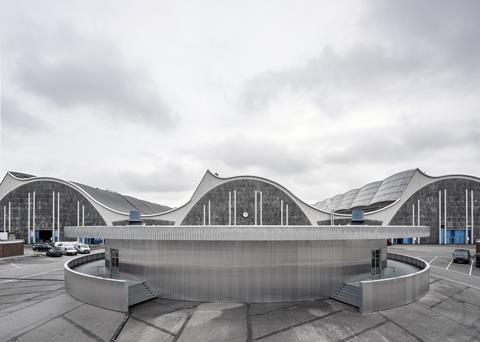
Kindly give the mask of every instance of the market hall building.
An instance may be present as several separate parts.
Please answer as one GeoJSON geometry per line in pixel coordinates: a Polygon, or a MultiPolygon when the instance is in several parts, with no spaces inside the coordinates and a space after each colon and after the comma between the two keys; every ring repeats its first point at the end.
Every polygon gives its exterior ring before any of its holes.
{"type": "Polygon", "coordinates": [[[312,206],[304,203],[277,183],[258,177],[238,177],[222,179],[207,171],[192,199],[183,207],[173,210],[167,206],[146,201],[112,191],[51,177],[39,177],[17,172],[8,172],[0,184],[0,232],[4,231],[26,242],[49,241],[55,236],[55,241],[64,240],[64,226],[104,226],[128,224],[130,210],[141,213],[142,224],[153,225],[343,225],[351,223],[353,213],[364,212],[364,224],[379,225],[422,225],[430,227],[430,236],[417,239],[411,237],[395,239],[393,243],[472,244],[479,236],[480,210],[480,178],[466,175],[428,176],[417,168],[398,173],[380,181],[376,181],[316,203],[312,206]],[[212,183],[216,185],[202,198],[196,198],[203,188],[208,188],[212,183]]]}
{"type": "MultiPolygon", "coordinates": [[[[279,184],[265,178],[250,176],[222,178],[207,171],[189,201],[182,206],[151,217],[165,223],[161,225],[95,226],[66,227],[66,236],[72,238],[93,237],[105,240],[105,266],[116,287],[122,279],[128,284],[136,280],[138,287],[127,290],[128,295],[119,295],[119,298],[129,298],[129,304],[136,303],[141,296],[137,291],[150,292],[162,298],[202,301],[239,302],[277,302],[311,300],[335,296],[365,309],[378,306],[358,302],[373,303],[375,291],[366,282],[361,289],[346,282],[363,281],[385,274],[389,262],[396,262],[398,257],[387,252],[387,238],[429,237],[429,227],[415,225],[366,225],[361,215],[345,225],[330,225],[331,213],[307,204],[279,184]]],[[[402,282],[410,281],[403,302],[417,298],[428,290],[428,264],[420,260],[410,260],[414,271],[402,282]]],[[[91,299],[92,292],[83,292],[91,278],[82,279],[80,274],[67,267],[66,272],[67,291],[75,297],[91,299]]],[[[401,270],[408,266],[397,268],[396,276],[402,275],[401,270]]],[[[78,260],[71,267],[78,266],[78,260]]],[[[375,286],[386,286],[382,283],[375,286]]]]}
{"type": "MultiPolygon", "coordinates": [[[[153,224],[162,224],[162,221],[148,220],[150,216],[169,210],[169,207],[142,200],[115,192],[52,177],[40,177],[18,172],[7,172],[0,185],[0,231],[9,234],[11,238],[22,239],[27,243],[55,241],[61,241],[65,239],[64,232],[64,226],[123,225],[128,224],[129,215],[130,211],[137,211],[142,214],[145,222],[153,224]]],[[[95,243],[94,239],[86,238],[84,242],[95,243]]]]}

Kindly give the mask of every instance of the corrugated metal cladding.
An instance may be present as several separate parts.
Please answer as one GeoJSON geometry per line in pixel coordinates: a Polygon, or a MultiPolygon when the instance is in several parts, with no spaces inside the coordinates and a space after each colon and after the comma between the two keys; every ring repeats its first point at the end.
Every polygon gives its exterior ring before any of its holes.
{"type": "Polygon", "coordinates": [[[352,241],[158,241],[136,240],[117,240],[107,239],[106,243],[107,259],[111,248],[119,249],[119,269],[121,277],[145,281],[163,298],[200,301],[249,302],[273,302],[311,300],[329,297],[341,283],[361,274],[370,272],[372,249],[382,248],[382,258],[386,260],[386,240],[352,241]]]}
{"type": "Polygon", "coordinates": [[[361,240],[415,237],[424,237],[429,235],[429,228],[424,226],[81,226],[79,227],[65,227],[65,233],[67,237],[86,237],[108,239],[151,240],[179,240],[210,241],[290,241],[307,240],[361,240]]]}

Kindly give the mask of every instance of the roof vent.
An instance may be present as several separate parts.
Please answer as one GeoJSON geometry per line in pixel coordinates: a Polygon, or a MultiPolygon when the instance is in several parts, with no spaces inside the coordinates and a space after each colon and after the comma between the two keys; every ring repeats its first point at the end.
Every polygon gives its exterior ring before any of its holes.
{"type": "Polygon", "coordinates": [[[362,225],[364,222],[364,214],[363,210],[359,209],[355,209],[353,210],[352,211],[352,215],[351,222],[352,220],[352,225],[362,225]]]}
{"type": "Polygon", "coordinates": [[[133,210],[129,212],[129,225],[136,225],[141,224],[142,220],[141,219],[141,215],[140,211],[134,210],[133,210]]]}

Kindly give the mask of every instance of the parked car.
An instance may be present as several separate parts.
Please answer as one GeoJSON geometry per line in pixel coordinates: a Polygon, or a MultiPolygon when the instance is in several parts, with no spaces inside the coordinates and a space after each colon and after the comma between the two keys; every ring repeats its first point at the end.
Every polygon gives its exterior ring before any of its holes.
{"type": "Polygon", "coordinates": [[[480,267],[480,254],[477,254],[476,257],[476,267],[480,267]]]}
{"type": "Polygon", "coordinates": [[[61,250],[62,254],[69,255],[77,255],[77,253],[76,249],[72,246],[63,246],[58,248],[62,249],[61,250]]]}
{"type": "Polygon", "coordinates": [[[83,243],[76,243],[74,246],[75,250],[80,254],[88,254],[90,253],[90,249],[88,245],[83,243]]]}
{"type": "Polygon", "coordinates": [[[58,247],[52,247],[46,252],[46,256],[55,257],[61,257],[63,254],[60,248],[58,247]]]}
{"type": "Polygon", "coordinates": [[[32,246],[32,250],[34,251],[41,252],[45,252],[52,248],[53,246],[47,243],[34,243],[32,246]]]}
{"type": "Polygon", "coordinates": [[[471,254],[470,256],[470,251],[466,249],[456,249],[452,255],[453,257],[453,263],[465,263],[469,264],[470,262],[471,254]]]}

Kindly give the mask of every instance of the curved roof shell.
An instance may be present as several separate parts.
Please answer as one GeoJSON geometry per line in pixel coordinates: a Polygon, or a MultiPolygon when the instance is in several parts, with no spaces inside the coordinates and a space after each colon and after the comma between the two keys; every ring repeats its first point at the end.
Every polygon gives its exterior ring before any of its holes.
{"type": "Polygon", "coordinates": [[[386,206],[394,202],[400,198],[417,170],[418,169],[411,169],[395,174],[381,181],[369,183],[359,189],[352,189],[343,194],[337,195],[329,199],[324,200],[315,204],[316,207],[323,209],[322,204],[324,206],[330,201],[332,211],[348,211],[357,208],[362,208],[367,211],[370,209],[375,210],[386,206]]]}
{"type": "Polygon", "coordinates": [[[96,188],[79,183],[48,177],[39,177],[23,173],[9,171],[7,174],[21,183],[28,181],[49,181],[65,183],[78,190],[89,197],[95,202],[105,209],[113,211],[120,214],[128,216],[130,211],[136,210],[141,212],[142,215],[155,215],[169,210],[172,208],[166,206],[146,201],[129,196],[123,195],[113,191],[96,188]]]}

